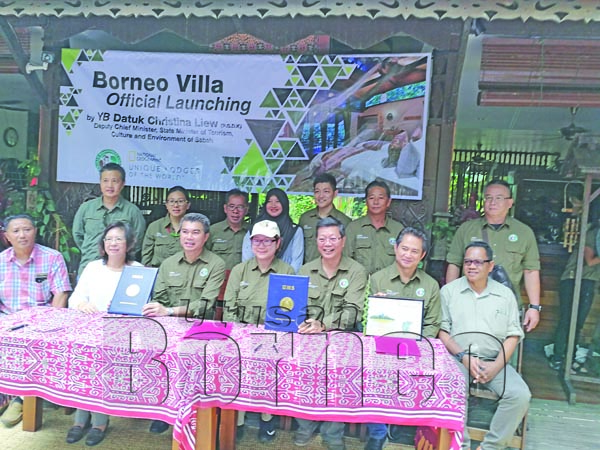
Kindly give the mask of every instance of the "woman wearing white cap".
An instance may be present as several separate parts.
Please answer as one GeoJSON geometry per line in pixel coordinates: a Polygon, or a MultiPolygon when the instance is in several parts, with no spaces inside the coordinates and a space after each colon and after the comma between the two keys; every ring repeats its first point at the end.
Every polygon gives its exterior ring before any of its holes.
{"type": "MultiPolygon", "coordinates": [[[[249,239],[254,257],[243,262],[233,267],[227,285],[224,298],[224,320],[228,322],[240,322],[254,324],[263,324],[265,319],[269,278],[270,273],[286,274],[290,275],[295,273],[294,269],[288,264],[280,259],[276,255],[281,245],[280,229],[275,221],[264,220],[255,223],[252,228],[249,239]]],[[[258,438],[260,442],[269,442],[275,438],[275,429],[271,414],[262,413],[260,422],[258,438]]],[[[243,434],[244,412],[239,412],[238,417],[238,427],[237,438],[243,434]]]]}

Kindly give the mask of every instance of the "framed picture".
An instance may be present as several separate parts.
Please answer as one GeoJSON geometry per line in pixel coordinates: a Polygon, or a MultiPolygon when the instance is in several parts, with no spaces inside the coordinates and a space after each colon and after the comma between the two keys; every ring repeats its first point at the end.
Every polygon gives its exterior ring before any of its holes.
{"type": "Polygon", "coordinates": [[[423,328],[423,321],[424,303],[423,299],[418,299],[398,298],[378,296],[368,296],[368,307],[365,331],[365,335],[377,336],[390,335],[394,337],[400,337],[420,340],[423,328]]]}

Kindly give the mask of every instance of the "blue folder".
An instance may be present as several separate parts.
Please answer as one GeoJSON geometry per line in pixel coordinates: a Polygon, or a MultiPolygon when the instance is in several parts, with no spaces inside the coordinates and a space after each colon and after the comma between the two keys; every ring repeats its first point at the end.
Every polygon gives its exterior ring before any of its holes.
{"type": "Polygon", "coordinates": [[[141,316],[143,306],[150,300],[155,280],[158,272],[158,268],[154,268],[139,266],[125,266],[122,273],[114,295],[108,310],[109,313],[118,314],[141,316]]]}
{"type": "Polygon", "coordinates": [[[266,317],[264,325],[266,329],[287,332],[297,332],[300,324],[306,319],[307,312],[309,276],[288,275],[278,274],[270,274],[267,301],[266,317]]]}

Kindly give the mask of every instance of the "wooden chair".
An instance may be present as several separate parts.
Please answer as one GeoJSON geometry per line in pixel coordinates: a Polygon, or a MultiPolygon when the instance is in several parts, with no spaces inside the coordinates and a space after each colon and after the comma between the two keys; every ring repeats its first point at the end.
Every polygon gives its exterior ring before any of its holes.
{"type": "MultiPolygon", "coordinates": [[[[468,418],[467,423],[468,428],[471,439],[482,441],[489,430],[489,425],[497,407],[499,396],[493,391],[478,386],[478,389],[470,389],[468,418]]],[[[526,437],[527,425],[527,412],[509,443],[509,447],[524,450],[526,437]]],[[[523,342],[521,341],[516,349],[517,353],[516,369],[519,374],[521,373],[523,350],[523,342]]]]}

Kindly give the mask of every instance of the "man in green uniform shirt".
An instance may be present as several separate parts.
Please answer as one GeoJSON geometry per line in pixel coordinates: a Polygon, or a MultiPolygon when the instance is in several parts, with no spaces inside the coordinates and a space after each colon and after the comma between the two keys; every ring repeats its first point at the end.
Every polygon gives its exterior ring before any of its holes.
{"type": "Polygon", "coordinates": [[[328,173],[324,173],[315,177],[313,182],[314,196],[316,207],[302,214],[299,220],[298,225],[303,228],[304,236],[304,263],[309,262],[319,257],[319,254],[315,237],[316,233],[316,226],[319,219],[327,217],[334,217],[346,226],[350,223],[351,219],[334,207],[333,202],[338,193],[337,184],[335,177],[328,173]]]}
{"type": "Polygon", "coordinates": [[[385,182],[375,180],[367,185],[365,193],[367,208],[367,215],[355,220],[348,225],[347,234],[347,241],[344,253],[365,267],[370,275],[394,262],[396,237],[404,227],[401,223],[387,216],[387,211],[391,204],[390,188],[385,182]]]}
{"type": "Polygon", "coordinates": [[[136,252],[140,250],[142,245],[146,224],[142,213],[134,204],[123,198],[120,194],[125,184],[125,171],[120,165],[113,163],[107,163],[100,170],[100,184],[101,196],[83,203],[75,214],[72,231],[74,240],[81,252],[81,259],[78,273],[81,274],[86,265],[90,262],[100,258],[98,241],[107,226],[117,221],[121,221],[127,223],[134,229],[136,237],[136,252]]]}
{"type": "Polygon", "coordinates": [[[153,301],[144,306],[142,311],[145,316],[190,316],[209,319],[213,317],[215,301],[224,280],[225,272],[225,265],[222,259],[204,247],[209,235],[210,222],[205,215],[197,213],[188,213],[183,217],[180,232],[180,242],[183,250],[166,259],[160,266],[154,289],[153,301]]]}
{"type": "Polygon", "coordinates": [[[224,205],[224,211],[226,215],[226,219],[210,226],[210,237],[206,244],[207,248],[222,258],[225,262],[226,269],[231,270],[234,266],[242,261],[242,246],[244,237],[248,229],[248,223],[244,220],[248,210],[248,194],[238,189],[232,189],[226,193],[226,201],[224,205]]]}
{"type": "MultiPolygon", "coordinates": [[[[319,333],[332,329],[355,330],[362,315],[367,278],[367,272],[361,265],[342,254],[346,240],[344,225],[335,218],[329,217],[318,220],[316,237],[317,245],[321,257],[302,266],[299,271],[299,275],[309,276],[309,315],[318,317],[307,319],[298,329],[298,333],[319,333]]],[[[321,427],[321,435],[329,450],[343,450],[345,446],[343,440],[344,424],[336,422],[322,422],[321,427]]],[[[297,419],[299,426],[294,443],[298,446],[304,446],[309,443],[320,422],[303,419],[297,419]]]]}
{"type": "MultiPolygon", "coordinates": [[[[439,332],[442,316],[441,312],[440,293],[438,282],[418,267],[428,251],[428,241],[426,235],[421,231],[411,227],[406,227],[397,236],[395,248],[395,262],[389,266],[371,275],[369,291],[374,295],[383,295],[393,297],[424,299],[423,328],[422,335],[428,338],[435,338],[439,332]]],[[[382,450],[387,434],[387,426],[383,424],[368,424],[369,438],[364,450],[382,450]]]]}
{"type": "Polygon", "coordinates": [[[447,283],[459,278],[461,269],[464,251],[467,245],[475,241],[483,241],[488,243],[493,250],[495,263],[502,266],[506,271],[516,291],[517,296],[520,302],[520,287],[523,279],[529,302],[529,307],[524,318],[524,326],[527,332],[534,330],[539,321],[541,308],[540,303],[540,278],[539,273],[540,267],[538,247],[533,231],[526,225],[507,215],[513,203],[510,187],[504,180],[492,180],[486,187],[484,191],[484,217],[466,222],[459,227],[452,241],[447,257],[448,266],[446,276],[447,283]]]}

